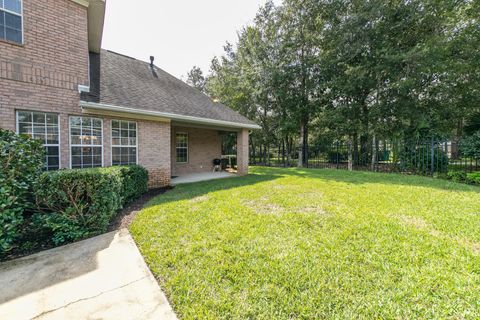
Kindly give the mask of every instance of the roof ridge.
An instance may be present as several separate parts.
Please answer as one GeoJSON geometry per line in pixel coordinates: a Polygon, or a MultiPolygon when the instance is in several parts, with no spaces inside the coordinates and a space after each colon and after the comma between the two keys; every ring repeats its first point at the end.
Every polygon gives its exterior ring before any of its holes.
{"type": "Polygon", "coordinates": [[[123,54],[110,50],[106,49],[104,50],[110,53],[114,54],[127,58],[138,61],[142,61],[140,60],[139,60],[133,57],[123,54]]]}
{"type": "Polygon", "coordinates": [[[137,109],[170,113],[185,116],[198,117],[207,119],[227,121],[250,125],[255,123],[222,103],[214,101],[211,97],[157,66],[152,69],[150,63],[110,50],[102,49],[101,54],[95,57],[99,63],[91,63],[91,69],[97,69],[98,77],[91,79],[92,85],[97,84],[99,94],[95,96],[91,94],[83,99],[91,102],[137,109]]]}

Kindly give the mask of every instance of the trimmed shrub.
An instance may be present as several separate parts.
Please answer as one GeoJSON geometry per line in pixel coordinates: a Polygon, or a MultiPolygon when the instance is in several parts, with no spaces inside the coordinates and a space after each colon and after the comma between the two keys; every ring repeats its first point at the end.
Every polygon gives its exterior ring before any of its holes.
{"type": "Polygon", "coordinates": [[[143,194],[148,191],[148,171],[141,166],[135,165],[131,165],[133,166],[118,167],[120,171],[122,179],[122,187],[123,204],[128,203],[134,200],[139,197],[143,194]]]}
{"type": "Polygon", "coordinates": [[[452,182],[465,183],[467,179],[467,173],[464,171],[451,171],[447,173],[447,177],[448,179],[454,181],[452,182]]]}
{"type": "Polygon", "coordinates": [[[480,185],[480,172],[472,172],[474,173],[469,173],[466,175],[466,179],[467,183],[476,185],[480,185]]]}
{"type": "Polygon", "coordinates": [[[104,232],[110,221],[122,204],[121,192],[123,187],[119,169],[115,168],[100,168],[98,169],[85,169],[63,170],[41,174],[36,192],[36,202],[41,213],[36,215],[34,221],[53,234],[53,241],[56,245],[78,240],[104,232]]]}
{"type": "Polygon", "coordinates": [[[110,222],[117,212],[126,203],[135,199],[147,190],[148,172],[141,166],[128,166],[126,167],[118,167],[87,169],[64,170],[42,174],[39,180],[36,196],[37,205],[40,212],[34,218],[35,224],[49,231],[52,235],[52,240],[56,245],[79,240],[105,232],[110,222]]]}
{"type": "Polygon", "coordinates": [[[31,207],[31,196],[34,185],[44,166],[44,149],[38,141],[33,140],[26,136],[16,134],[7,130],[0,129],[0,238],[0,257],[11,249],[14,242],[21,234],[21,227],[24,221],[23,215],[25,210],[31,207]]]}

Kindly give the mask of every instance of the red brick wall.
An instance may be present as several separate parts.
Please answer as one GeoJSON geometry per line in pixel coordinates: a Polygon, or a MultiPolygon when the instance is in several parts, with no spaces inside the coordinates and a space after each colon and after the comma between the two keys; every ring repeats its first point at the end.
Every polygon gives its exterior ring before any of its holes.
{"type": "Polygon", "coordinates": [[[243,129],[237,133],[237,173],[240,175],[244,175],[248,174],[249,158],[249,129],[243,129]]]}
{"type": "Polygon", "coordinates": [[[217,130],[181,127],[172,127],[172,159],[172,175],[179,176],[191,173],[208,172],[213,170],[213,159],[221,157],[221,137],[217,130]],[[188,163],[176,163],[175,136],[176,132],[184,132],[188,133],[188,163]]]}
{"type": "Polygon", "coordinates": [[[138,122],[138,146],[139,144],[138,156],[139,164],[145,167],[149,170],[149,188],[156,188],[166,186],[170,184],[171,173],[170,156],[169,152],[171,139],[170,134],[170,123],[145,121],[138,122]]]}
{"type": "Polygon", "coordinates": [[[0,41],[0,78],[40,85],[71,90],[75,90],[78,84],[88,85],[88,50],[87,9],[69,0],[23,0],[24,45],[11,44],[0,41]]]}
{"type": "MultiPolygon", "coordinates": [[[[61,168],[70,168],[69,129],[69,115],[81,115],[80,100],[78,85],[88,85],[88,50],[87,9],[69,0],[23,0],[24,12],[24,45],[16,45],[0,41],[0,127],[11,130],[16,130],[15,110],[26,110],[59,113],[60,125],[60,153],[61,168]]],[[[153,188],[170,185],[170,153],[165,151],[170,150],[170,124],[164,122],[138,121],[138,162],[149,170],[150,176],[149,186],[153,188]]],[[[103,136],[104,166],[111,165],[110,127],[110,117],[92,116],[103,119],[104,129],[103,136]]]]}
{"type": "Polygon", "coordinates": [[[0,127],[12,130],[16,130],[15,110],[29,110],[59,113],[60,118],[61,168],[69,168],[69,154],[68,115],[75,114],[80,114],[78,85],[88,85],[88,52],[87,9],[69,0],[23,0],[24,45],[17,45],[0,41],[0,127]]]}

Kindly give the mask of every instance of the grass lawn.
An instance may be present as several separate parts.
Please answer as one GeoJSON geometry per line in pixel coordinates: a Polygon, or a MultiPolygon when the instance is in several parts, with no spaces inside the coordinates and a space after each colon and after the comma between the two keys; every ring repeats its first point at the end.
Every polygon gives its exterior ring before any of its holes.
{"type": "Polygon", "coordinates": [[[252,168],[250,176],[183,185],[156,198],[137,217],[130,229],[139,248],[181,319],[245,319],[382,318],[386,319],[429,318],[480,319],[480,188],[422,177],[330,170],[304,169],[252,168]]]}

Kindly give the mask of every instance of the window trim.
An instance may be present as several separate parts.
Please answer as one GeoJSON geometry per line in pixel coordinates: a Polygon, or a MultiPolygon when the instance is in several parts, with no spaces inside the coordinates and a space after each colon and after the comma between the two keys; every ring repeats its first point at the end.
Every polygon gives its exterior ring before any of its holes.
{"type": "MultiPolygon", "coordinates": [[[[20,134],[19,129],[19,120],[18,113],[21,112],[28,112],[32,114],[32,135],[33,133],[33,113],[40,113],[56,115],[57,119],[58,131],[58,144],[41,144],[45,147],[58,147],[58,153],[59,153],[58,157],[59,159],[58,170],[62,169],[62,165],[61,144],[61,131],[60,116],[58,113],[41,111],[34,111],[21,109],[17,109],[15,110],[16,132],[18,134],[20,134]]],[[[45,168],[47,168],[46,165],[45,168]]],[[[50,170],[45,170],[48,171],[50,170]]]]}
{"type": "MultiPolygon", "coordinates": [[[[77,117],[78,118],[85,118],[96,119],[101,121],[101,130],[102,134],[101,145],[86,145],[87,148],[88,147],[101,147],[101,156],[102,162],[101,167],[104,167],[104,131],[103,118],[98,118],[90,116],[76,115],[71,115],[68,117],[69,135],[68,139],[69,143],[69,168],[72,169],[72,147],[84,147],[85,145],[82,145],[72,144],[72,141],[71,136],[72,138],[71,129],[72,129],[71,122],[71,118],[77,117]]],[[[87,169],[85,168],[75,168],[78,169],[87,169]]]]}
{"type": "Polygon", "coordinates": [[[110,144],[111,166],[122,166],[120,165],[114,165],[113,162],[113,149],[114,147],[127,148],[132,148],[134,147],[136,150],[136,160],[135,165],[138,165],[139,160],[138,155],[138,142],[139,138],[138,133],[138,122],[129,120],[111,119],[110,124],[110,144]],[[130,123],[135,123],[136,127],[135,132],[136,130],[136,144],[133,146],[129,146],[131,145],[126,146],[118,145],[113,146],[113,133],[112,135],[113,127],[113,121],[125,122],[130,123]]]}
{"type": "Polygon", "coordinates": [[[188,164],[189,162],[189,136],[188,132],[176,132],[175,135],[175,162],[179,164],[188,164]],[[187,158],[185,162],[180,162],[178,161],[177,152],[178,149],[186,149],[187,153],[187,158]],[[187,138],[187,146],[185,147],[178,147],[177,144],[177,136],[179,135],[185,135],[187,138]]]}
{"type": "Polygon", "coordinates": [[[20,8],[21,6],[20,14],[4,8],[0,8],[0,11],[4,11],[4,12],[18,16],[20,16],[21,20],[21,32],[22,38],[20,43],[14,41],[8,40],[5,38],[0,38],[0,41],[11,44],[22,46],[24,46],[25,41],[24,36],[25,36],[24,21],[24,6],[23,4],[24,0],[20,0],[20,8]]]}

